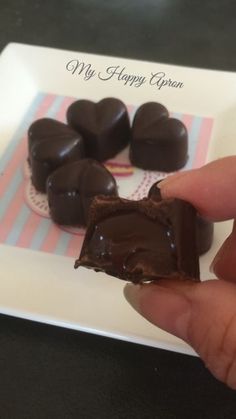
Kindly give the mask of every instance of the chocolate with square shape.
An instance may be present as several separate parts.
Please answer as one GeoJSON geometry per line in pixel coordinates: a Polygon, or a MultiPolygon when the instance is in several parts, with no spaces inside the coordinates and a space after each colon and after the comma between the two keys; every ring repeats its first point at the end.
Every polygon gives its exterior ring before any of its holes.
{"type": "Polygon", "coordinates": [[[88,227],[80,256],[75,263],[75,268],[82,266],[106,273],[119,278],[136,283],[157,280],[161,278],[181,278],[199,280],[199,263],[196,245],[195,228],[196,212],[192,205],[184,201],[176,199],[165,200],[158,202],[147,199],[136,201],[131,201],[115,197],[101,197],[94,198],[90,211],[88,227]]]}

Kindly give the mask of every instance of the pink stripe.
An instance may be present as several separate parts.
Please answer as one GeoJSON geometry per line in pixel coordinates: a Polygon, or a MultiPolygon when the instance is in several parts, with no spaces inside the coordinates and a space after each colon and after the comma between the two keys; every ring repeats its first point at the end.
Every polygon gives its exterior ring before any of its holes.
{"type": "Polygon", "coordinates": [[[200,131],[198,143],[194,160],[193,164],[193,168],[196,168],[201,166],[205,163],[207,155],[210,140],[212,127],[213,125],[213,120],[210,118],[205,118],[203,121],[200,131]]]}
{"type": "Polygon", "coordinates": [[[181,119],[183,123],[186,127],[189,132],[191,128],[193,123],[194,117],[193,115],[185,114],[184,113],[182,118],[183,119],[181,119]]]}
{"type": "Polygon", "coordinates": [[[15,152],[4,171],[0,186],[0,197],[2,197],[6,191],[7,187],[10,182],[12,178],[12,176],[17,169],[20,164],[22,164],[22,162],[25,155],[26,157],[27,143],[26,137],[25,135],[18,145],[15,152]]]}
{"type": "Polygon", "coordinates": [[[4,243],[10,231],[18,213],[22,205],[24,197],[24,189],[25,187],[24,182],[22,182],[16,193],[14,198],[11,202],[1,222],[0,229],[0,243],[4,243]]]}
{"type": "Polygon", "coordinates": [[[181,120],[186,127],[187,131],[189,132],[191,131],[194,120],[195,117],[193,115],[187,114],[183,114],[182,118],[181,120]]]}
{"type": "Polygon", "coordinates": [[[63,101],[60,108],[57,113],[56,115],[56,119],[62,122],[66,123],[66,113],[67,109],[75,100],[75,98],[67,97],[63,100],[63,101]]]}
{"type": "MultiPolygon", "coordinates": [[[[47,235],[44,240],[40,249],[41,250],[48,252],[53,252],[55,249],[60,238],[63,233],[53,222],[49,229],[47,235]]],[[[55,119],[57,119],[63,121],[65,120],[65,117],[66,111],[68,107],[75,100],[74,98],[66,97],[63,101],[55,117],[55,119]]]]}
{"type": "Polygon", "coordinates": [[[132,113],[136,107],[137,106],[132,105],[128,105],[127,107],[128,113],[132,113]]]}
{"type": "Polygon", "coordinates": [[[121,163],[113,161],[107,160],[109,161],[106,161],[104,165],[107,166],[117,167],[126,168],[130,168],[132,167],[130,163],[121,163]]]}
{"type": "Polygon", "coordinates": [[[58,226],[52,223],[52,225],[51,225],[48,233],[44,240],[40,249],[43,251],[51,253],[54,251],[62,233],[58,226]]]}
{"type": "Polygon", "coordinates": [[[36,230],[42,219],[42,217],[32,211],[20,235],[16,244],[16,246],[17,246],[25,248],[29,248],[34,235],[36,230]]]}
{"type": "MultiPolygon", "coordinates": [[[[21,208],[24,203],[24,194],[25,184],[23,180],[17,191],[6,212],[1,224],[2,224],[0,234],[0,242],[4,242],[11,230],[17,216],[21,208]]],[[[3,189],[7,187],[8,183],[11,179],[14,172],[18,166],[22,165],[23,161],[26,157],[26,136],[24,136],[24,140],[17,146],[16,150],[12,159],[9,163],[8,167],[4,175],[3,183],[4,187],[3,189]]],[[[45,97],[35,115],[35,118],[43,117],[51,105],[55,98],[55,95],[49,95],[45,97]]],[[[21,243],[22,238],[26,231],[24,226],[23,231],[19,239],[21,243]]],[[[28,239],[26,237],[26,244],[28,239]]],[[[3,186],[1,183],[1,187],[3,186]]]]}
{"type": "Polygon", "coordinates": [[[79,256],[83,241],[84,237],[79,236],[77,235],[73,235],[70,240],[68,244],[67,250],[66,251],[66,255],[71,257],[76,258],[79,256]]]}
{"type": "MultiPolygon", "coordinates": [[[[0,197],[2,197],[8,185],[12,178],[12,176],[20,165],[21,165],[23,160],[26,158],[27,154],[27,135],[24,135],[23,139],[20,142],[17,146],[13,155],[7,167],[4,172],[4,174],[1,180],[0,189],[0,197]]],[[[51,105],[55,98],[55,95],[49,95],[44,98],[44,99],[41,105],[37,111],[35,115],[35,119],[43,117],[51,105]]]]}

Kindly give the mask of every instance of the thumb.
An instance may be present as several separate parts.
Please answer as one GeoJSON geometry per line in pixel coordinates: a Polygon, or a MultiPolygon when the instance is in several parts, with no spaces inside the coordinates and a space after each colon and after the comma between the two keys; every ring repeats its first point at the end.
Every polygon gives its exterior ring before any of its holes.
{"type": "Polygon", "coordinates": [[[236,257],[235,259],[236,251],[236,222],[235,220],[232,232],[228,237],[216,255],[212,263],[212,269],[218,278],[233,282],[235,283],[236,279],[235,275],[236,269],[236,257]]]}
{"type": "Polygon", "coordinates": [[[129,284],[125,287],[124,292],[126,299],[137,311],[151,322],[161,328],[181,338],[191,345],[203,360],[206,366],[213,374],[217,378],[225,383],[232,388],[236,390],[236,285],[220,280],[212,280],[201,283],[193,283],[186,281],[162,280],[157,283],[138,285],[129,284]]]}

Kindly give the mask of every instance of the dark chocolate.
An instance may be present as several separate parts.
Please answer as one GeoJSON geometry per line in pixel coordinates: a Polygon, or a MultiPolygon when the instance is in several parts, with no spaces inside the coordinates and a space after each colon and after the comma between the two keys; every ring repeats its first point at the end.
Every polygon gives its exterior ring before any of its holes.
{"type": "Polygon", "coordinates": [[[86,156],[100,161],[104,161],[114,156],[120,151],[127,146],[130,141],[131,131],[127,109],[123,102],[114,98],[106,98],[97,103],[87,100],[79,100],[73,103],[67,110],[67,116],[68,124],[84,136],[85,144],[85,148],[86,156]]]}
{"type": "Polygon", "coordinates": [[[139,107],[135,114],[132,126],[132,135],[130,151],[130,158],[133,165],[146,170],[152,170],[168,172],[175,171],[181,168],[186,164],[188,156],[188,134],[185,125],[179,120],[174,118],[170,118],[167,109],[161,104],[153,102],[148,102],[139,107]]]}
{"type": "Polygon", "coordinates": [[[92,159],[85,159],[65,165],[53,172],[49,177],[47,183],[47,187],[48,201],[51,218],[58,224],[71,225],[76,225],[85,226],[87,223],[89,208],[93,199],[97,195],[117,195],[117,187],[116,182],[111,173],[100,163],[92,159]]]}
{"type": "Polygon", "coordinates": [[[197,214],[197,218],[196,219],[197,223],[196,236],[197,240],[197,244],[199,255],[202,255],[208,251],[211,247],[213,242],[214,234],[214,223],[197,214]]]}
{"type": "Polygon", "coordinates": [[[91,205],[89,222],[85,238],[79,259],[75,263],[75,267],[83,266],[98,271],[102,271],[113,276],[136,283],[156,280],[162,278],[183,278],[195,280],[199,280],[199,266],[195,236],[195,210],[190,204],[178,199],[165,200],[158,202],[148,199],[133,201],[112,197],[96,197],[91,205]]]}
{"type": "Polygon", "coordinates": [[[84,151],[83,140],[80,134],[67,125],[58,121],[48,118],[43,118],[34,122],[30,127],[28,131],[28,139],[29,161],[32,172],[32,183],[38,191],[45,192],[46,190],[46,182],[48,177],[54,170],[63,165],[80,159],[84,157],[84,151]]]}
{"type": "Polygon", "coordinates": [[[162,181],[160,180],[158,181],[156,181],[151,187],[148,192],[148,198],[155,200],[157,202],[161,201],[162,200],[161,191],[159,187],[158,188],[158,184],[162,181]]]}
{"type": "MultiPolygon", "coordinates": [[[[196,221],[196,234],[197,246],[199,255],[201,255],[207,252],[211,247],[213,241],[214,229],[214,223],[197,214],[196,221]]],[[[160,181],[158,181],[153,184],[148,193],[148,198],[155,200],[156,202],[160,202],[162,199],[160,188],[157,186],[160,181]]]]}

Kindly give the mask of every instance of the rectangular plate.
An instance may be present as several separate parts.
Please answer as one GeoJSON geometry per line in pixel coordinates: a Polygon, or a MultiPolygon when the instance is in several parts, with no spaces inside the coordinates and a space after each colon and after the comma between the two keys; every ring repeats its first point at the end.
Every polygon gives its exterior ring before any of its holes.
{"type": "MultiPolygon", "coordinates": [[[[174,116],[184,121],[189,131],[189,159],[186,168],[199,167],[206,162],[225,155],[235,154],[234,135],[236,131],[236,74],[232,73],[187,68],[162,64],[116,58],[16,44],[9,44],[0,57],[0,89],[1,93],[0,112],[0,167],[1,171],[0,190],[0,261],[1,265],[0,280],[0,312],[33,320],[189,354],[194,354],[193,350],[185,343],[153,326],[135,312],[126,302],[123,296],[123,281],[80,268],[77,272],[73,268],[73,258],[79,254],[83,232],[65,231],[57,227],[48,219],[43,196],[38,198],[32,189],[25,163],[27,155],[27,129],[31,122],[39,117],[48,116],[64,121],[67,105],[77,98],[85,98],[97,101],[105,97],[118,97],[127,104],[131,118],[137,106],[148,101],[162,102],[174,116]]],[[[115,174],[121,196],[137,199],[145,194],[152,183],[163,174],[135,169],[129,163],[127,149],[108,163],[115,174]]],[[[208,266],[213,256],[230,230],[231,222],[216,224],[214,243],[210,251],[201,258],[201,275],[203,279],[209,278],[208,266]]]]}

